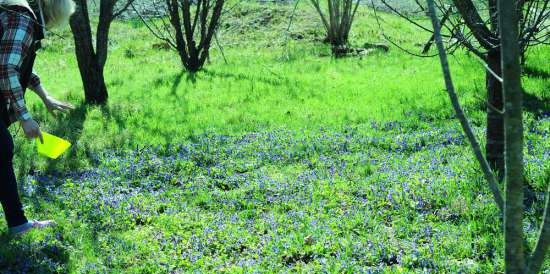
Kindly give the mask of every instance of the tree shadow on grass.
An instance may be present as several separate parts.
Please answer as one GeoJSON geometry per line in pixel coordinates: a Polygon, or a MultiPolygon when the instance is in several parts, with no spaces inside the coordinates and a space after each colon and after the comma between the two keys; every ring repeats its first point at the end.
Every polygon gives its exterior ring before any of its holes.
{"type": "Polygon", "coordinates": [[[538,119],[542,117],[550,115],[550,98],[546,95],[549,93],[543,92],[550,89],[550,72],[544,70],[538,67],[525,66],[523,70],[524,77],[540,79],[543,81],[543,88],[539,91],[534,94],[532,92],[524,91],[523,95],[524,97],[524,110],[531,113],[538,119]]]}
{"type": "MultiPolygon", "coordinates": [[[[229,73],[212,71],[205,69],[201,70],[212,77],[226,78],[230,78],[238,80],[245,80],[262,82],[270,85],[279,86],[288,83],[289,79],[285,77],[280,77],[282,76],[274,74],[275,78],[271,78],[264,76],[253,76],[244,74],[236,73],[229,73]]],[[[183,70],[169,78],[173,80],[171,88],[171,95],[177,95],[177,91],[180,85],[184,75],[186,75],[186,82],[196,84],[198,79],[197,72],[191,72],[183,70]]],[[[160,85],[163,81],[158,80],[154,82],[156,86],[160,85]]]]}
{"type": "MultiPolygon", "coordinates": [[[[189,107],[188,106],[188,102],[185,98],[186,92],[187,94],[187,88],[182,95],[178,94],[178,91],[182,81],[184,75],[188,75],[186,77],[186,82],[194,84],[196,84],[197,80],[197,73],[193,72],[190,72],[183,70],[173,76],[173,82],[171,86],[171,95],[175,97],[178,101],[179,102],[178,106],[179,106],[183,113],[185,116],[188,112],[189,107]]],[[[168,139],[169,141],[169,136],[168,139]]]]}
{"type": "Polygon", "coordinates": [[[540,119],[542,117],[549,116],[550,114],[550,98],[546,98],[544,97],[542,98],[524,91],[523,98],[524,96],[524,110],[529,112],[533,114],[534,115],[536,119],[540,119]]]}
{"type": "Polygon", "coordinates": [[[530,78],[536,78],[549,79],[550,81],[550,72],[543,70],[537,67],[533,67],[528,66],[524,67],[523,72],[524,75],[530,78]]]}
{"type": "MultiPolygon", "coordinates": [[[[88,105],[84,103],[82,103],[73,110],[63,116],[57,117],[56,121],[51,123],[51,126],[47,128],[47,131],[52,134],[68,140],[72,145],[66,153],[61,157],[57,159],[49,159],[42,173],[46,175],[54,175],[54,176],[65,173],[68,170],[75,170],[80,168],[79,162],[74,160],[78,150],[78,141],[81,135],[86,117],[88,105]],[[60,171],[61,168],[63,172],[60,171]]],[[[57,184],[62,183],[58,180],[50,180],[46,181],[39,181],[33,196],[37,196],[41,199],[26,199],[33,204],[34,210],[40,213],[43,209],[41,202],[45,200],[50,201],[54,201],[57,199],[50,191],[51,187],[56,187],[52,184],[57,184]]],[[[41,175],[39,174],[33,174],[31,169],[31,175],[41,175]]]]}
{"type": "Polygon", "coordinates": [[[204,69],[203,70],[206,74],[213,77],[226,78],[231,78],[237,80],[244,80],[261,82],[269,85],[276,86],[289,85],[290,79],[283,77],[272,72],[275,78],[272,78],[264,76],[256,76],[248,75],[240,73],[231,73],[212,71],[204,69]]]}
{"type": "Polygon", "coordinates": [[[180,97],[177,92],[183,79],[183,76],[186,75],[186,82],[190,83],[194,85],[197,81],[197,73],[195,72],[190,72],[183,70],[172,76],[173,81],[171,85],[171,95],[179,99],[180,97]]]}
{"type": "MultiPolygon", "coordinates": [[[[527,112],[532,113],[536,119],[539,119],[546,116],[550,116],[550,98],[543,96],[537,96],[532,92],[524,91],[523,96],[523,101],[524,111],[527,112]]],[[[485,112],[487,108],[486,101],[481,100],[477,100],[466,107],[471,107],[480,111],[485,112]]],[[[483,94],[484,90],[477,90],[476,93],[479,94],[483,94]]],[[[547,88],[550,88],[550,80],[547,86],[547,88]]]]}
{"type": "MultiPolygon", "coordinates": [[[[174,80],[174,81],[171,88],[171,94],[175,96],[177,96],[177,91],[180,84],[185,73],[186,72],[182,70],[182,71],[176,74],[174,80]]],[[[196,79],[195,80],[194,78],[193,83],[195,83],[196,79]]],[[[189,75],[188,78],[189,80],[189,75]]]]}
{"type": "Polygon", "coordinates": [[[78,148],[78,142],[81,136],[89,105],[85,103],[81,103],[63,117],[58,117],[50,128],[51,134],[62,137],[72,143],[71,147],[63,157],[55,160],[49,160],[48,164],[45,170],[48,173],[55,172],[59,166],[72,170],[73,169],[79,168],[77,161],[74,161],[78,148]]]}
{"type": "MultiPolygon", "coordinates": [[[[151,87],[156,88],[164,87],[169,85],[171,86],[170,91],[170,95],[178,97],[177,92],[179,88],[184,76],[187,74],[186,81],[195,84],[197,81],[196,73],[189,72],[182,70],[170,76],[163,75],[152,81],[151,87]]],[[[144,96],[148,93],[143,93],[144,96]]]]}
{"type": "MultiPolygon", "coordinates": [[[[123,116],[125,115],[122,115],[120,110],[115,108],[115,109],[111,108],[111,106],[107,105],[105,105],[100,107],[103,117],[109,121],[114,121],[118,128],[122,129],[126,128],[126,117],[123,116]]],[[[107,123],[105,123],[105,126],[107,126],[107,123]]]]}
{"type": "MultiPolygon", "coordinates": [[[[192,84],[196,84],[197,80],[197,73],[195,72],[187,72],[187,74],[186,81],[192,83],[192,84]]],[[[175,86],[172,87],[178,88],[177,87],[177,86],[181,80],[181,78],[185,72],[186,71],[182,71],[179,77],[177,82],[174,82],[175,86]]]]}
{"type": "Polygon", "coordinates": [[[25,273],[68,273],[68,264],[70,256],[67,248],[56,239],[49,237],[39,240],[25,236],[21,238],[14,238],[3,232],[0,236],[0,273],[8,273],[12,274],[25,273]]]}

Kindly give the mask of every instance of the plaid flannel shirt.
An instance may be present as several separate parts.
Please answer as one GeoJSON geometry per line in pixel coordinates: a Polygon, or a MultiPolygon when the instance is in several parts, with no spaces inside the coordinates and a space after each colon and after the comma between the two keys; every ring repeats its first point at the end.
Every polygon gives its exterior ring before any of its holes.
{"type": "MultiPolygon", "coordinates": [[[[20,80],[21,68],[23,61],[30,49],[33,39],[33,28],[32,19],[26,16],[22,16],[11,12],[4,12],[0,14],[0,28],[3,34],[0,41],[0,93],[6,103],[10,121],[12,123],[18,120],[26,120],[32,118],[26,107],[24,96],[25,92],[21,85],[20,80]]],[[[33,72],[29,81],[29,88],[36,89],[40,84],[40,79],[37,74],[33,72]]]]}

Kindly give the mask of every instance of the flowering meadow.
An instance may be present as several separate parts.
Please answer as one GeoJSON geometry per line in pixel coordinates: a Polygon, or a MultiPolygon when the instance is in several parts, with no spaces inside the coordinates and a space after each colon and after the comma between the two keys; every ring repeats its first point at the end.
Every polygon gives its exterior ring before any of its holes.
{"type": "MultiPolygon", "coordinates": [[[[77,110],[57,119],[49,118],[37,99],[29,96],[30,109],[43,121],[43,129],[70,140],[74,147],[59,160],[47,160],[36,155],[34,145],[17,133],[16,141],[18,174],[25,209],[31,218],[53,218],[59,225],[14,239],[8,237],[4,225],[0,226],[0,273],[471,273],[501,273],[503,269],[502,220],[473,155],[447,100],[436,59],[418,59],[392,48],[389,53],[335,60],[325,54],[330,50],[318,41],[319,22],[313,20],[311,8],[301,7],[288,46],[275,39],[287,26],[290,6],[244,4],[235,9],[225,24],[245,28],[238,36],[222,31],[221,36],[228,60],[226,65],[218,49],[213,49],[211,65],[195,75],[183,74],[172,51],[159,52],[144,26],[134,20],[114,24],[112,56],[106,68],[111,99],[105,108],[79,104],[83,96],[71,47],[66,40],[52,39],[38,60],[38,69],[52,93],[77,104],[77,110]],[[52,76],[57,70],[65,73],[59,79],[52,76]]],[[[539,75],[526,75],[524,84],[530,95],[526,108],[525,180],[529,183],[525,203],[527,210],[524,227],[531,245],[540,224],[544,197],[550,178],[550,116],[548,98],[550,48],[542,47],[532,51],[528,66],[540,68],[539,75]]],[[[451,60],[462,100],[478,138],[484,140],[483,68],[470,56],[458,51],[451,60]]],[[[415,35],[414,29],[390,15],[383,15],[389,35],[412,47],[430,37],[415,35]]],[[[379,41],[371,12],[362,9],[352,41],[379,41]]],[[[542,271],[550,274],[550,260],[546,261],[542,271]]]]}
{"type": "MultiPolygon", "coordinates": [[[[30,269],[48,272],[65,272],[68,254],[93,252],[100,257],[84,262],[74,262],[82,273],[130,272],[135,273],[178,273],[183,271],[214,272],[255,272],[274,271],[376,273],[392,271],[489,273],[498,270],[502,243],[498,236],[500,219],[461,133],[454,129],[408,129],[397,121],[383,124],[372,123],[373,135],[364,136],[351,126],[338,132],[322,130],[308,133],[282,130],[232,137],[210,133],[198,136],[194,141],[157,147],[142,147],[130,152],[110,151],[94,156],[95,167],[79,171],[33,175],[25,189],[26,196],[38,196],[54,205],[45,210],[61,209],[62,225],[37,241],[18,241],[11,244],[18,254],[7,266],[10,271],[30,269]],[[78,237],[83,234],[90,237],[84,240],[78,237]]],[[[527,162],[528,181],[539,182],[550,161],[550,145],[541,141],[540,136],[547,136],[550,116],[533,122],[527,162]]],[[[543,192],[534,191],[529,206],[528,232],[534,237],[536,217],[542,209],[543,192]]]]}

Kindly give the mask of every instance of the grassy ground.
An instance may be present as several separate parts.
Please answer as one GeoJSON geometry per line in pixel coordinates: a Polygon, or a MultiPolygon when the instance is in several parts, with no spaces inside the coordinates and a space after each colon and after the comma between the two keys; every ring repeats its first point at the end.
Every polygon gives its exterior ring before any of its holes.
{"type": "MultiPolygon", "coordinates": [[[[336,60],[330,57],[330,49],[321,43],[323,35],[317,17],[307,5],[302,5],[288,34],[286,30],[293,6],[239,4],[224,19],[220,40],[227,60],[226,64],[216,46],[212,51],[212,60],[203,71],[192,75],[183,72],[174,52],[159,49],[141,22],[117,22],[113,28],[110,57],[106,72],[111,97],[106,107],[92,107],[81,104],[83,94],[70,40],[51,39],[37,62],[37,69],[52,94],[75,103],[78,109],[57,120],[49,116],[34,95],[27,96],[31,110],[46,131],[68,138],[75,144],[69,153],[57,161],[45,160],[35,154],[33,144],[17,133],[17,162],[27,213],[32,218],[54,218],[61,226],[8,242],[0,247],[0,268],[5,272],[76,273],[289,272],[436,272],[495,273],[503,270],[501,221],[449,105],[436,58],[415,58],[396,49],[336,60]]],[[[550,50],[545,46],[531,50],[524,83],[528,94],[526,108],[526,178],[535,189],[524,226],[532,243],[540,218],[543,195],[550,178],[549,67],[550,50]]],[[[480,139],[483,135],[483,68],[471,57],[459,52],[451,60],[458,91],[480,139]]],[[[382,27],[391,39],[415,51],[429,37],[396,18],[383,14],[382,27]]],[[[372,13],[362,8],[351,39],[354,46],[384,42],[372,13]]]]}

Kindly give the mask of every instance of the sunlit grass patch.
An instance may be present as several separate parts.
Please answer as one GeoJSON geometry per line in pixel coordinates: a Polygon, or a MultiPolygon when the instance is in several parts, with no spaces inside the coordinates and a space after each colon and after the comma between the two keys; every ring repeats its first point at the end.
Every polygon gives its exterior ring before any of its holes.
{"type": "MultiPolygon", "coordinates": [[[[57,120],[50,118],[35,96],[27,96],[30,109],[45,130],[71,140],[74,148],[59,160],[51,161],[37,157],[33,145],[18,134],[16,163],[27,211],[31,217],[57,219],[59,227],[26,236],[0,247],[0,271],[95,273],[99,272],[132,273],[224,272],[229,273],[262,272],[399,273],[403,272],[490,273],[502,271],[501,220],[451,108],[445,93],[437,59],[412,57],[391,46],[388,53],[377,51],[363,56],[335,59],[330,56],[330,48],[323,44],[319,20],[306,3],[301,4],[287,39],[285,35],[292,5],[242,3],[223,23],[219,38],[227,60],[226,64],[217,45],[205,69],[195,74],[184,73],[175,53],[161,48],[139,21],[116,22],[113,27],[112,46],[105,74],[110,93],[109,104],[99,107],[82,104],[83,93],[69,40],[50,39],[36,66],[51,94],[77,104],[77,109],[57,120]]],[[[526,221],[527,235],[532,242],[549,177],[550,161],[547,60],[550,56],[547,46],[531,49],[524,78],[526,92],[526,179],[533,188],[526,221]]],[[[458,50],[451,61],[460,98],[480,140],[484,139],[484,70],[474,58],[458,50]]],[[[394,16],[381,13],[383,32],[409,49],[415,50],[430,37],[394,16]]],[[[351,37],[351,44],[360,48],[364,43],[385,43],[372,12],[362,8],[351,37]]]]}

